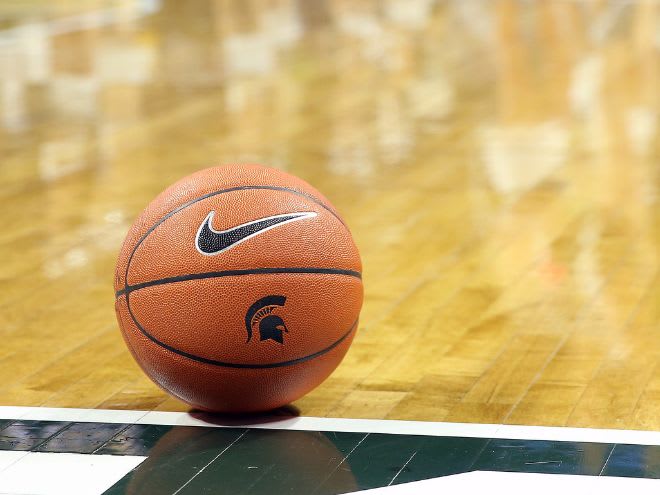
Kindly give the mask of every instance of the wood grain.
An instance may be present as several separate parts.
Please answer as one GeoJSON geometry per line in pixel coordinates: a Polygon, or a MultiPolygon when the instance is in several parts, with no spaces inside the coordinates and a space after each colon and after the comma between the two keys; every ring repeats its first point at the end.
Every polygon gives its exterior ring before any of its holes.
{"type": "Polygon", "coordinates": [[[0,6],[0,199],[0,277],[0,405],[185,410],[186,406],[162,393],[139,371],[122,342],[113,311],[112,273],[119,246],[135,215],[163,188],[184,175],[213,164],[252,161],[279,167],[303,178],[325,193],[345,216],[363,256],[366,297],[358,336],[344,362],[324,384],[295,404],[302,415],[649,429],[660,429],[660,44],[660,3],[653,1],[446,2],[399,0],[384,2],[203,1],[167,2],[23,2],[0,6]]]}

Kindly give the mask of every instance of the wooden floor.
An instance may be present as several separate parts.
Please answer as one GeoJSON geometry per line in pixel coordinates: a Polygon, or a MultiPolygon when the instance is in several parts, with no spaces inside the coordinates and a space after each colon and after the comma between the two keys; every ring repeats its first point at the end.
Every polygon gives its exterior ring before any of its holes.
{"type": "Polygon", "coordinates": [[[298,174],[324,192],[345,216],[363,256],[366,297],[358,337],[342,365],[323,385],[295,404],[302,415],[649,429],[660,429],[660,3],[656,1],[329,1],[56,1],[9,2],[0,6],[0,378],[0,405],[186,410],[186,406],[162,393],[141,373],[122,342],[113,311],[113,269],[119,246],[134,217],[166,184],[207,165],[240,161],[260,162],[298,174]]]}

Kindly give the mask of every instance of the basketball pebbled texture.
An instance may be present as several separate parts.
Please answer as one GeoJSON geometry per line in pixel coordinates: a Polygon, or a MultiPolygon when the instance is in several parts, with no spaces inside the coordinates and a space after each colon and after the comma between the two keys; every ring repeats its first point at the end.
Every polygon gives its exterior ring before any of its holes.
{"type": "Polygon", "coordinates": [[[210,411],[245,412],[271,409],[292,402],[318,385],[336,368],[348,349],[356,331],[362,301],[361,260],[348,228],[329,201],[304,181],[280,171],[256,165],[230,165],[202,170],[177,182],[154,199],[133,224],[120,251],[115,273],[116,309],[118,321],[129,350],[147,375],[164,390],[197,408],[210,411]]]}

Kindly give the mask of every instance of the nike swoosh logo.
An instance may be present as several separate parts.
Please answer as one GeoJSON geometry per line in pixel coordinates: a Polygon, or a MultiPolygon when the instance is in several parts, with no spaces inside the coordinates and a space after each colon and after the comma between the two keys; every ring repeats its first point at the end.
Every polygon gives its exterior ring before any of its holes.
{"type": "Polygon", "coordinates": [[[235,227],[222,231],[215,230],[211,225],[216,211],[211,211],[207,216],[198,229],[196,237],[196,247],[199,252],[204,255],[215,255],[225,251],[251,238],[275,227],[296,221],[317,216],[316,212],[299,212],[266,217],[239,225],[235,227]]]}

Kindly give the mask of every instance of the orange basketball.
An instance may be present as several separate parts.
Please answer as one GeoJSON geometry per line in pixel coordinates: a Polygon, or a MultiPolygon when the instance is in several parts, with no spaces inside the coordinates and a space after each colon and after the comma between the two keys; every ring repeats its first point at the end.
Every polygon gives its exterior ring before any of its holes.
{"type": "Polygon", "coordinates": [[[361,260],[348,228],[329,201],[304,181],[275,169],[254,165],[232,165],[202,170],[183,179],[166,189],[145,209],[131,227],[120,252],[115,272],[116,313],[127,347],[146,374],[164,390],[195,407],[208,411],[243,412],[271,409],[289,403],[316,387],[335,369],[347,351],[356,332],[362,300],[361,260]]]}

